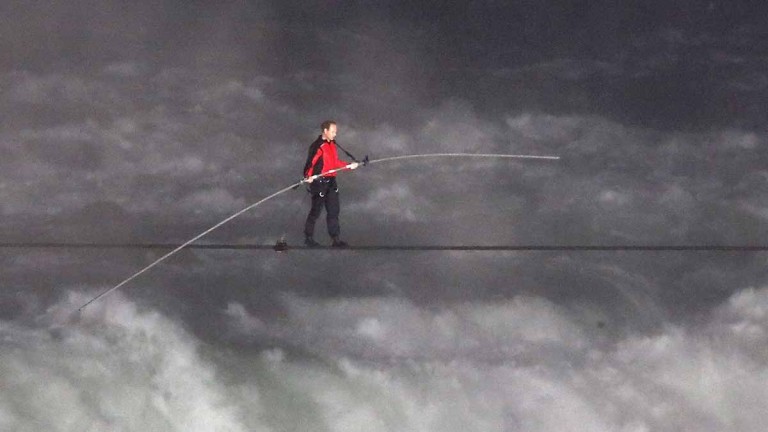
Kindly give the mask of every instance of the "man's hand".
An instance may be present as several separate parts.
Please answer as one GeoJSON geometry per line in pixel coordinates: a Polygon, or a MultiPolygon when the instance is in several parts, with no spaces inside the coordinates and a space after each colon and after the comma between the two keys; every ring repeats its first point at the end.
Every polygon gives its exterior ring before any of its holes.
{"type": "Polygon", "coordinates": [[[308,183],[312,183],[314,180],[313,176],[311,176],[306,178],[305,177],[304,182],[310,184],[308,183]]]}
{"type": "Polygon", "coordinates": [[[353,162],[347,165],[347,167],[351,170],[357,169],[359,167],[359,163],[357,162],[353,162]]]}

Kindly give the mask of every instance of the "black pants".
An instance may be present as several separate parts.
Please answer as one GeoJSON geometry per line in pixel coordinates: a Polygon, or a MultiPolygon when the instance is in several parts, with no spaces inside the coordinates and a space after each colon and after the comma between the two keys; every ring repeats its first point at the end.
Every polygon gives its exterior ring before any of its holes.
{"type": "Polygon", "coordinates": [[[327,179],[318,178],[310,184],[311,204],[311,208],[306,220],[304,232],[305,236],[312,237],[314,233],[315,224],[322,211],[325,206],[328,233],[332,237],[336,237],[340,235],[339,217],[340,210],[339,195],[336,180],[334,177],[327,179]]]}

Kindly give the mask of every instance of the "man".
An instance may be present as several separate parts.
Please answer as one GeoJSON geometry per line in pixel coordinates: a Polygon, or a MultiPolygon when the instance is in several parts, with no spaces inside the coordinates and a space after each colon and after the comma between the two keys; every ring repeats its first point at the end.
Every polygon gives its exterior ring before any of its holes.
{"type": "Polygon", "coordinates": [[[322,133],[310,146],[307,160],[304,167],[303,173],[305,180],[315,175],[323,175],[313,180],[309,180],[311,197],[311,208],[306,220],[304,232],[305,236],[305,244],[310,247],[316,247],[320,244],[314,240],[314,230],[316,221],[325,206],[328,232],[332,239],[332,247],[348,247],[347,243],[340,239],[339,213],[340,209],[338,187],[336,181],[336,172],[326,173],[329,171],[342,168],[354,170],[360,165],[356,162],[348,163],[338,159],[336,139],[337,131],[337,124],[333,121],[324,121],[321,126],[322,133]]]}

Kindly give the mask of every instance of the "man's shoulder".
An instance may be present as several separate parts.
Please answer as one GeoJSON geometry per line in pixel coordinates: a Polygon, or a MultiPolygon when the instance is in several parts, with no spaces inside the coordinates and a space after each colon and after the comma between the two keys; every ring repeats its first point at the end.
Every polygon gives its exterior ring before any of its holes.
{"type": "Polygon", "coordinates": [[[309,147],[310,151],[317,151],[322,144],[323,142],[324,141],[320,138],[317,139],[311,143],[309,147]]]}

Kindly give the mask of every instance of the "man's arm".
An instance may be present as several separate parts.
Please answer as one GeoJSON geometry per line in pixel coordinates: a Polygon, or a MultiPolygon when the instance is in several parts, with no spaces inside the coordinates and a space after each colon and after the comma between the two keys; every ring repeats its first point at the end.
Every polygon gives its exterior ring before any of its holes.
{"type": "Polygon", "coordinates": [[[356,160],[353,155],[346,150],[340,145],[334,141],[335,147],[345,153],[349,157],[353,159],[353,162],[348,162],[337,157],[339,156],[337,151],[336,164],[336,169],[346,169],[353,170],[357,168],[359,164],[356,160]]]}
{"type": "Polygon", "coordinates": [[[305,179],[313,175],[313,171],[319,159],[320,161],[322,156],[322,151],[320,148],[320,141],[315,141],[310,147],[308,152],[308,156],[303,170],[303,175],[305,179]]]}

